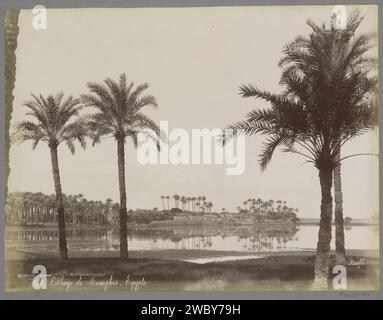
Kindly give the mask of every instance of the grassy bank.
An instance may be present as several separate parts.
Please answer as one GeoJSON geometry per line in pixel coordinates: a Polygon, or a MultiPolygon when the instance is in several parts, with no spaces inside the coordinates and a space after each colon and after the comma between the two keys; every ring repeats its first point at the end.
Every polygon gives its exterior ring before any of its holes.
{"type": "MultiPolygon", "coordinates": [[[[85,290],[100,291],[115,291],[119,290],[138,291],[179,290],[208,290],[223,291],[228,290],[241,291],[266,290],[309,290],[313,279],[315,257],[312,252],[267,253],[258,258],[254,259],[199,264],[181,261],[179,253],[174,253],[171,260],[169,252],[157,252],[132,252],[129,260],[122,260],[116,257],[74,257],[66,261],[60,261],[53,257],[7,260],[5,265],[6,281],[7,289],[11,291],[31,290],[32,276],[31,272],[34,266],[38,264],[46,266],[49,275],[48,280],[48,290],[57,291],[81,291],[85,290]],[[168,259],[160,259],[157,255],[162,255],[168,259]]],[[[349,290],[377,290],[379,281],[378,276],[378,258],[351,254],[348,258],[347,277],[349,290]]],[[[193,256],[189,252],[186,258],[201,257],[202,252],[195,252],[193,256]]]]}

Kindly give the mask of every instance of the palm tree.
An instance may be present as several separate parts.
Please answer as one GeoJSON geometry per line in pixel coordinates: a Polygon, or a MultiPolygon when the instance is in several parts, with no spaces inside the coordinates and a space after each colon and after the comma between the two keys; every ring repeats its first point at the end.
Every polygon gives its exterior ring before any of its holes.
{"type": "Polygon", "coordinates": [[[251,213],[252,211],[253,217],[255,217],[255,207],[256,209],[255,205],[251,205],[250,208],[251,213]]]}
{"type": "Polygon", "coordinates": [[[207,202],[206,205],[206,211],[207,213],[211,213],[212,202],[207,202]]]}
{"type": "MultiPolygon", "coordinates": [[[[371,47],[371,40],[374,36],[370,34],[363,34],[358,36],[354,36],[356,31],[363,19],[360,15],[355,15],[346,26],[346,28],[343,33],[343,41],[338,41],[339,51],[348,52],[352,49],[352,51],[343,67],[348,72],[353,72],[361,69],[365,72],[373,71],[377,66],[374,60],[366,61],[369,60],[365,55],[371,47]]],[[[341,164],[339,160],[341,159],[341,146],[339,142],[336,158],[338,164],[334,169],[334,187],[335,209],[335,242],[336,260],[338,264],[345,264],[346,259],[346,255],[344,233],[343,204],[343,200],[341,174],[341,164]]],[[[373,99],[377,99],[375,94],[371,96],[373,103],[378,103],[373,99]]],[[[363,81],[363,79],[359,79],[359,81],[363,81]]],[[[347,99],[347,96],[343,98],[347,99]]]]}
{"type": "Polygon", "coordinates": [[[234,135],[243,134],[250,135],[261,133],[269,136],[260,155],[260,166],[263,171],[270,161],[275,150],[279,147],[283,147],[283,151],[303,156],[318,169],[322,196],[321,205],[321,215],[315,266],[315,283],[321,287],[326,286],[329,273],[332,208],[332,198],[331,191],[333,180],[333,170],[341,161],[354,155],[337,159],[336,155],[340,146],[372,127],[376,121],[376,106],[365,96],[376,91],[376,79],[371,79],[365,70],[352,71],[343,67],[344,63],[353,55],[353,48],[357,48],[358,39],[352,41],[347,51],[339,51],[336,45],[337,41],[342,41],[343,31],[336,29],[333,19],[329,29],[324,25],[320,27],[311,22],[307,22],[313,31],[308,38],[301,36],[286,46],[280,65],[283,69],[281,82],[286,88],[285,93],[273,94],[250,85],[244,85],[239,89],[243,97],[254,97],[262,99],[270,103],[272,108],[251,110],[245,120],[228,126],[231,131],[223,131],[223,142],[234,135]]]}
{"type": "Polygon", "coordinates": [[[64,205],[58,159],[58,148],[61,143],[65,143],[73,155],[75,151],[74,141],[77,140],[84,149],[86,145],[85,142],[86,130],[83,121],[78,118],[79,112],[82,107],[79,100],[70,96],[64,99],[64,94],[60,93],[55,96],[50,95],[47,97],[32,95],[32,99],[23,104],[29,109],[27,115],[33,117],[35,121],[22,121],[16,125],[16,132],[19,140],[22,141],[32,140],[32,149],[35,149],[40,141],[45,142],[48,146],[50,150],[52,170],[56,197],[56,206],[58,218],[59,240],[60,259],[68,259],[67,245],[65,227],[65,220],[64,205]]]}
{"type": "MultiPolygon", "coordinates": [[[[142,108],[149,106],[157,107],[157,103],[155,99],[152,95],[141,95],[148,88],[148,84],[143,84],[135,87],[133,82],[128,83],[125,74],[121,74],[118,82],[108,78],[102,83],[89,82],[87,85],[90,91],[90,94],[80,96],[85,106],[94,108],[98,111],[88,116],[88,124],[89,134],[93,141],[93,145],[101,142],[101,137],[114,137],[117,145],[118,170],[120,201],[120,258],[128,258],[127,221],[127,201],[125,175],[125,142],[130,137],[137,148],[137,139],[138,133],[146,134],[150,138],[154,139],[146,129],[150,129],[156,133],[157,137],[160,137],[160,130],[153,120],[152,120],[142,112],[142,108]]],[[[157,139],[157,148],[160,149],[159,140],[157,139]]]]}
{"type": "Polygon", "coordinates": [[[198,212],[199,214],[200,208],[200,203],[198,199],[197,200],[195,206],[197,214],[198,212]]]}
{"type": "Polygon", "coordinates": [[[166,196],[167,202],[168,210],[170,210],[170,203],[169,205],[170,196],[166,196]]]}
{"type": "Polygon", "coordinates": [[[256,199],[252,199],[251,204],[253,208],[253,213],[255,216],[256,203],[256,199]]]}
{"type": "Polygon", "coordinates": [[[173,195],[173,198],[175,202],[175,207],[178,208],[179,208],[179,204],[180,196],[178,194],[174,194],[176,195],[173,195]]]}
{"type": "Polygon", "coordinates": [[[182,196],[180,200],[182,205],[182,210],[185,210],[186,198],[185,196],[182,196]]]}
{"type": "Polygon", "coordinates": [[[202,196],[198,196],[197,199],[197,212],[199,212],[201,207],[202,196]]]}
{"type": "Polygon", "coordinates": [[[205,213],[206,207],[206,203],[207,205],[206,200],[206,196],[201,196],[202,206],[202,213],[205,213]]]}
{"type": "MultiPolygon", "coordinates": [[[[355,35],[356,31],[363,19],[358,12],[354,12],[350,17],[345,29],[339,31],[332,37],[333,43],[332,43],[334,55],[332,57],[339,79],[336,79],[338,87],[342,89],[341,84],[349,83],[351,78],[355,82],[353,90],[362,87],[363,91],[359,93],[356,99],[350,99],[354,92],[349,90],[337,90],[334,100],[344,102],[346,107],[361,103],[376,103],[376,78],[369,77],[369,73],[377,71],[377,62],[375,58],[368,57],[367,52],[372,48],[372,41],[376,36],[373,34],[367,34],[355,35]],[[366,84],[362,83],[367,79],[370,83],[366,84]]],[[[343,215],[343,201],[341,177],[341,150],[342,144],[340,139],[336,145],[335,160],[337,164],[333,170],[334,180],[335,216],[335,223],[336,227],[335,236],[335,241],[336,259],[338,264],[345,264],[345,249],[343,215]]],[[[325,41],[326,37],[331,31],[315,26],[318,36],[323,39],[310,48],[308,43],[299,38],[290,48],[290,57],[288,62],[291,69],[288,73],[296,75],[304,69],[308,70],[311,66],[309,61],[304,61],[294,54],[298,53],[307,49],[317,55],[325,51],[329,43],[325,41]]],[[[336,28],[332,23],[331,28],[336,28]]],[[[330,80],[328,86],[332,84],[330,80]]]]}
{"type": "Polygon", "coordinates": [[[162,195],[161,197],[163,208],[164,212],[165,210],[165,206],[164,202],[165,196],[162,195]]]}

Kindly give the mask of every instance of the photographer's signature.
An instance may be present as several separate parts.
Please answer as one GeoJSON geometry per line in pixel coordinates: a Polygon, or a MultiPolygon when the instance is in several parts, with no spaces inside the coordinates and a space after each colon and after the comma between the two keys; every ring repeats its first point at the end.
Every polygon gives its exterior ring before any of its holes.
{"type": "Polygon", "coordinates": [[[348,262],[347,260],[347,265],[350,266],[359,266],[366,265],[366,262],[364,257],[361,257],[357,259],[353,258],[351,258],[348,262]]]}

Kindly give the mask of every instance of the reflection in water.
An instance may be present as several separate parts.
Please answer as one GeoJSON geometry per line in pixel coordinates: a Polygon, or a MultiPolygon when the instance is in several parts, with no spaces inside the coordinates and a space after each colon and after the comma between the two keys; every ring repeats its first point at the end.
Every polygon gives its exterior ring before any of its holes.
{"type": "MultiPolygon", "coordinates": [[[[283,251],[315,249],[317,240],[318,226],[305,225],[296,227],[272,227],[228,226],[224,227],[214,226],[198,227],[188,226],[164,227],[162,229],[134,228],[129,229],[129,249],[135,250],[188,249],[198,249],[251,252],[283,251]]],[[[88,229],[71,229],[67,230],[68,243],[71,250],[86,251],[119,251],[119,235],[117,229],[97,228],[88,229]]],[[[7,228],[6,233],[6,246],[11,247],[34,246],[41,247],[51,247],[57,244],[58,233],[57,229],[19,228],[7,228]]],[[[347,249],[378,249],[378,233],[375,227],[368,226],[346,227],[345,234],[347,249]]]]}

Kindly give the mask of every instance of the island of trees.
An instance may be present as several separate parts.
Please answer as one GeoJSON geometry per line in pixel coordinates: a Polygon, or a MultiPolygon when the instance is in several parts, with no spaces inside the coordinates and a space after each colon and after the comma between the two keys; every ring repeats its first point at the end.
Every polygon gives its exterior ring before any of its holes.
{"type": "MultiPolygon", "coordinates": [[[[158,207],[150,209],[129,209],[128,214],[128,224],[149,224],[157,222],[165,222],[169,224],[210,223],[258,224],[276,222],[297,222],[298,209],[288,207],[286,201],[276,200],[249,199],[244,201],[242,206],[238,206],[236,212],[231,212],[223,208],[218,211],[212,211],[213,203],[206,200],[205,196],[190,197],[174,195],[170,196],[161,196],[163,207],[160,211],[158,207]]],[[[29,192],[9,192],[6,207],[6,225],[43,226],[56,225],[58,217],[55,211],[55,204],[56,198],[54,194],[49,195],[39,192],[35,193],[29,192]]],[[[63,200],[65,212],[65,223],[69,226],[95,226],[112,227],[119,225],[119,204],[109,198],[104,201],[87,200],[82,194],[72,195],[63,194],[63,200]]]]}

